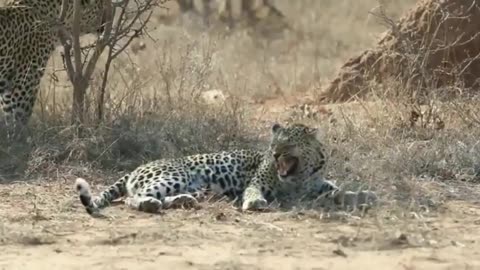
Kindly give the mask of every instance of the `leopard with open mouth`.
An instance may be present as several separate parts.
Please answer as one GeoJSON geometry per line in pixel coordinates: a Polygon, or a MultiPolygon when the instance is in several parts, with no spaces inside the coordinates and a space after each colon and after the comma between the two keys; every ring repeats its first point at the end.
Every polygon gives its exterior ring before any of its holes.
{"type": "MultiPolygon", "coordinates": [[[[235,150],[194,155],[177,158],[156,160],[141,166],[124,176],[104,191],[97,198],[92,196],[89,185],[85,179],[77,178],[75,188],[79,194],[80,200],[88,213],[93,216],[99,215],[100,210],[110,205],[112,201],[126,196],[125,204],[136,210],[155,213],[163,209],[178,207],[192,207],[197,206],[200,200],[211,194],[242,199],[242,210],[257,210],[266,208],[270,202],[278,198],[278,194],[293,192],[292,186],[304,186],[311,192],[319,196],[325,196],[337,204],[344,204],[348,197],[348,202],[365,203],[365,201],[350,200],[352,196],[363,197],[354,192],[341,191],[333,182],[324,179],[325,166],[327,161],[325,148],[316,135],[317,129],[301,124],[293,124],[285,126],[274,124],[271,129],[271,137],[268,149],[263,151],[250,149],[235,150]]],[[[373,193],[369,193],[371,197],[370,201],[375,201],[377,196],[373,193]]]]}

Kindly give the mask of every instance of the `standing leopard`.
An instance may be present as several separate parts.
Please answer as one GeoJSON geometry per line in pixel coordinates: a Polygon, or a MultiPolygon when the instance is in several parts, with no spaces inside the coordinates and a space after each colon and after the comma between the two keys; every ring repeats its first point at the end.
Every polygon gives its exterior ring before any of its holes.
{"type": "Polygon", "coordinates": [[[195,13],[203,17],[206,24],[211,19],[222,21],[227,23],[230,28],[234,28],[240,21],[246,21],[249,25],[254,26],[264,21],[271,26],[275,25],[279,29],[284,29],[289,28],[286,17],[275,5],[272,0],[178,0],[176,1],[179,6],[182,13],[191,12],[195,13]]]}
{"type": "MultiPolygon", "coordinates": [[[[0,44],[0,107],[3,111],[8,122],[13,121],[25,124],[31,116],[38,92],[41,79],[44,74],[47,63],[57,44],[57,33],[54,25],[60,16],[62,5],[62,0],[11,0],[4,6],[0,8],[0,35],[2,40],[0,44]]],[[[81,4],[83,8],[80,21],[80,29],[82,33],[101,33],[103,23],[103,0],[82,0],[81,4]]],[[[63,23],[67,29],[71,29],[73,16],[73,0],[68,0],[66,16],[63,23]]]]}
{"type": "MultiPolygon", "coordinates": [[[[126,196],[125,204],[136,210],[154,213],[163,209],[181,206],[194,206],[198,204],[198,200],[209,194],[243,199],[242,210],[255,210],[265,208],[268,203],[276,199],[279,194],[292,192],[294,186],[306,186],[308,193],[312,192],[318,196],[322,195],[330,199],[337,204],[343,204],[347,197],[363,197],[353,192],[343,192],[333,183],[324,179],[325,166],[327,161],[327,156],[324,146],[316,136],[317,129],[300,124],[292,124],[284,127],[279,124],[274,124],[271,129],[271,139],[268,149],[264,151],[256,150],[236,150],[205,154],[201,154],[171,159],[162,159],[142,165],[120,179],[104,191],[97,197],[93,198],[88,183],[83,178],[78,178],[75,183],[75,188],[79,194],[80,200],[88,213],[93,216],[99,216],[101,209],[110,205],[112,201],[126,196]]],[[[371,193],[372,197],[376,198],[375,194],[371,193]]]]}

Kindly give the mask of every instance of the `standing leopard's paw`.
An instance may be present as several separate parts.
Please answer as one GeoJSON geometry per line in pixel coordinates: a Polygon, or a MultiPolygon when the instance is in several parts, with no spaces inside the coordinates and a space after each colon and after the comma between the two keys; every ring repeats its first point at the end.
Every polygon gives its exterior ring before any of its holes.
{"type": "Polygon", "coordinates": [[[244,201],[242,205],[242,209],[243,211],[250,210],[262,210],[266,208],[267,208],[268,205],[267,200],[263,199],[248,199],[244,201]]]}

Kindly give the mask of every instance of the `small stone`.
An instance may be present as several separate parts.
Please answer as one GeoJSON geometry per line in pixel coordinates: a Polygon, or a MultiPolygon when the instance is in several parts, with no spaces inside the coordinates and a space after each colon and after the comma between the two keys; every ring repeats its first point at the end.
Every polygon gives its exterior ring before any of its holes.
{"type": "Polygon", "coordinates": [[[454,246],[461,247],[465,247],[465,245],[457,241],[453,240],[452,239],[451,244],[454,246]]]}

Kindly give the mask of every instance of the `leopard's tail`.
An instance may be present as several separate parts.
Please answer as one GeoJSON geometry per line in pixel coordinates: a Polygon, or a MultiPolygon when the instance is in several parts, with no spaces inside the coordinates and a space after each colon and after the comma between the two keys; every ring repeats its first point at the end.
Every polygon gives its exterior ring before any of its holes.
{"type": "Polygon", "coordinates": [[[126,185],[129,175],[127,174],[116,182],[110,186],[97,197],[93,197],[90,188],[90,186],[86,180],[82,178],[77,178],[75,182],[75,190],[79,193],[79,197],[82,204],[85,208],[88,214],[92,216],[98,215],[100,210],[108,206],[115,200],[125,196],[127,194],[126,185]]]}

